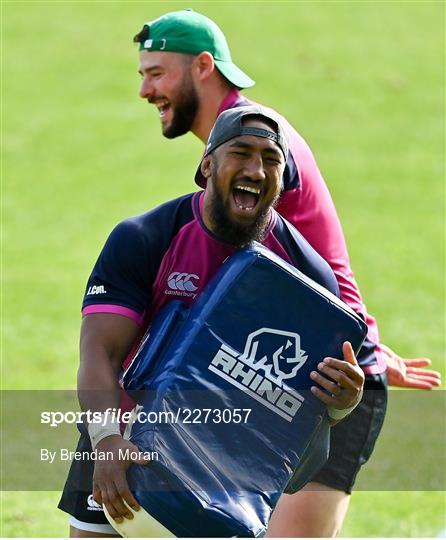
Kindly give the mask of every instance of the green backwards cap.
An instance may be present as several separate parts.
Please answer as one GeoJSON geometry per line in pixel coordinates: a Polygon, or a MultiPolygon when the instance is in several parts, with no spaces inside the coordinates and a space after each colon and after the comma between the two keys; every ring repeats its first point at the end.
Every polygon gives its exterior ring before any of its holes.
{"type": "Polygon", "coordinates": [[[230,51],[225,36],[218,26],[209,18],[201,14],[188,9],[169,13],[145,24],[143,29],[133,40],[140,43],[140,50],[177,52],[197,55],[204,51],[209,52],[213,57],[216,66],[223,76],[238,88],[245,88],[253,86],[255,82],[236,66],[232,61],[230,51]]]}

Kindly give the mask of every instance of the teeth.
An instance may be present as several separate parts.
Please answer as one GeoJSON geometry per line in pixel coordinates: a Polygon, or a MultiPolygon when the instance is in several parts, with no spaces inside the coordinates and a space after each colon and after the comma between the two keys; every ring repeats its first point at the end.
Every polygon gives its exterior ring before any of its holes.
{"type": "Polygon", "coordinates": [[[164,116],[166,111],[168,107],[168,102],[164,102],[162,103],[158,103],[157,106],[158,109],[161,117],[163,117],[164,116]]]}
{"type": "Polygon", "coordinates": [[[255,188],[247,186],[236,186],[235,189],[239,189],[240,190],[250,192],[259,195],[261,190],[259,188],[255,188]]]}

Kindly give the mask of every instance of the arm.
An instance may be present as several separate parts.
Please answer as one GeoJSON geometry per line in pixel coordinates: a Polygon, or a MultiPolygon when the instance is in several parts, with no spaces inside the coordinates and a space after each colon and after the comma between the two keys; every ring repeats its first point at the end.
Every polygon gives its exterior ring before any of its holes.
{"type": "MultiPolygon", "coordinates": [[[[85,316],[82,323],[80,345],[80,365],[78,373],[78,395],[82,410],[100,411],[104,412],[107,408],[119,408],[120,390],[118,383],[118,373],[122,362],[140,331],[139,327],[132,319],[109,313],[99,313],[85,316]]],[[[119,433],[101,438],[95,447],[98,451],[113,452],[113,460],[95,460],[93,481],[93,495],[96,501],[105,505],[110,515],[118,522],[122,522],[122,515],[132,520],[133,516],[124,505],[123,499],[135,510],[139,510],[139,506],[129,489],[126,478],[126,472],[132,461],[119,460],[119,449],[138,452],[138,448],[128,441],[124,440],[119,433]]],[[[135,462],[145,464],[145,460],[136,460],[135,462]]]]}
{"type": "Polygon", "coordinates": [[[310,376],[322,389],[315,386],[311,387],[312,393],[319,399],[327,405],[331,425],[335,424],[357,406],[362,397],[365,376],[358,364],[352,346],[348,341],[343,344],[343,351],[344,361],[332,358],[326,358],[318,364],[318,371],[312,371],[310,376]]]}

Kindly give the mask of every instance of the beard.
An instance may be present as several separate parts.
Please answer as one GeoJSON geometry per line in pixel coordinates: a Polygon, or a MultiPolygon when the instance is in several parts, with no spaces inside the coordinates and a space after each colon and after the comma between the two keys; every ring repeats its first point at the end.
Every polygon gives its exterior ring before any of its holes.
{"type": "Polygon", "coordinates": [[[212,231],[219,240],[232,245],[237,248],[241,248],[246,246],[255,241],[260,243],[264,240],[268,226],[270,208],[274,207],[278,200],[279,196],[268,206],[261,211],[251,223],[246,224],[233,220],[230,215],[227,205],[224,201],[223,196],[218,186],[218,179],[213,175],[208,181],[213,182],[213,192],[210,207],[210,218],[212,225],[212,231]]]}
{"type": "Polygon", "coordinates": [[[186,73],[178,87],[179,88],[178,95],[174,109],[174,112],[171,124],[163,129],[163,134],[166,138],[171,139],[184,135],[191,130],[194,121],[199,107],[199,97],[190,74],[186,73]]]}

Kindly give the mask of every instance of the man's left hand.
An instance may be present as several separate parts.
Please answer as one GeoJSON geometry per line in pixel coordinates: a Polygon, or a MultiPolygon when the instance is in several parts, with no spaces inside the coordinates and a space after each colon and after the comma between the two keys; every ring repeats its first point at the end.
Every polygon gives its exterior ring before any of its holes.
{"type": "Polygon", "coordinates": [[[365,379],[364,374],[358,363],[351,345],[348,341],[343,344],[343,350],[344,360],[341,360],[328,357],[318,364],[318,372],[314,371],[310,373],[311,378],[324,390],[314,386],[310,388],[314,395],[328,406],[340,410],[352,408],[358,404],[361,398],[365,379]]]}
{"type": "Polygon", "coordinates": [[[427,369],[424,367],[431,365],[431,360],[426,358],[404,359],[398,355],[387,346],[380,344],[380,348],[387,365],[387,376],[389,385],[403,387],[429,390],[441,385],[441,375],[439,372],[427,369]]]}

